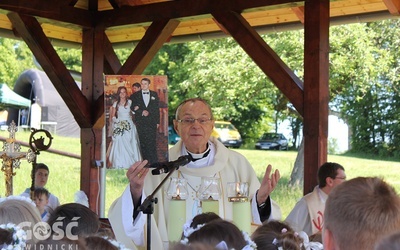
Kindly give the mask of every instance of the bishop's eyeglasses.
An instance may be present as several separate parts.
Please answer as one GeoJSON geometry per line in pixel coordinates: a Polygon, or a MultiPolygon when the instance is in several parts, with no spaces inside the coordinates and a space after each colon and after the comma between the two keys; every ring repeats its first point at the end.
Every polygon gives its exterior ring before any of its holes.
{"type": "Polygon", "coordinates": [[[184,118],[186,119],[181,119],[177,120],[178,122],[183,124],[185,125],[189,125],[193,124],[197,121],[202,125],[208,124],[212,119],[210,118],[196,118],[198,119],[190,118],[184,118]]]}

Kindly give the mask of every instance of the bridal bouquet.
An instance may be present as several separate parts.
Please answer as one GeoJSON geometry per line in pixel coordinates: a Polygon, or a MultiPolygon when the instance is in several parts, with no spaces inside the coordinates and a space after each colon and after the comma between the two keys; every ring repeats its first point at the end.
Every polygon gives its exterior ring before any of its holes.
{"type": "Polygon", "coordinates": [[[116,122],[114,125],[113,135],[116,136],[120,135],[121,136],[123,135],[125,131],[129,131],[131,130],[131,126],[129,122],[126,120],[123,120],[116,122]]]}

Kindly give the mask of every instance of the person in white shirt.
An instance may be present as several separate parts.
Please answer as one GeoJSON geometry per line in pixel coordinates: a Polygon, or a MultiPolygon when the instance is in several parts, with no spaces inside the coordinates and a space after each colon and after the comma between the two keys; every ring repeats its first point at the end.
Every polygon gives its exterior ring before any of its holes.
{"type": "MultiPolygon", "coordinates": [[[[44,188],[47,183],[49,175],[49,169],[47,165],[43,163],[36,163],[35,170],[35,188],[40,187],[40,188],[44,188]]],[[[57,197],[51,193],[50,193],[47,206],[46,205],[46,210],[51,213],[54,210],[60,205],[60,203],[57,197]]],[[[31,198],[30,197],[30,188],[28,188],[20,195],[23,196],[31,198]]]]}
{"type": "Polygon", "coordinates": [[[346,180],[345,170],[343,166],[337,163],[331,162],[325,162],[318,170],[318,186],[316,186],[312,192],[302,197],[296,204],[285,220],[296,232],[304,231],[309,236],[322,232],[323,226],[323,218],[326,200],[332,189],[346,180]]]}
{"type": "MultiPolygon", "coordinates": [[[[196,216],[201,206],[196,194],[201,184],[201,177],[219,177],[222,189],[222,193],[219,201],[219,216],[225,219],[232,220],[232,202],[229,202],[226,192],[228,182],[247,182],[249,186],[249,194],[251,199],[252,217],[254,223],[261,224],[264,220],[275,219],[281,219],[281,214],[279,206],[269,196],[275,188],[281,175],[278,170],[272,171],[272,165],[267,166],[261,185],[254,170],[246,158],[237,152],[229,149],[211,135],[214,125],[214,118],[209,104],[201,98],[192,98],[183,102],[178,106],[174,123],[174,128],[182,139],[169,150],[169,159],[173,161],[184,155],[190,155],[194,160],[176,170],[171,176],[185,178],[188,183],[189,194],[186,200],[186,219],[189,220],[196,216]]],[[[145,246],[145,239],[146,215],[137,211],[147,195],[151,194],[162,181],[164,176],[148,174],[149,169],[145,166],[149,163],[145,160],[135,163],[126,173],[130,183],[121,196],[111,206],[109,212],[109,219],[117,239],[128,247],[145,246]]],[[[154,197],[158,199],[158,203],[154,207],[154,211],[151,221],[151,247],[155,249],[167,248],[168,240],[167,224],[172,222],[167,221],[169,202],[165,195],[166,184],[164,189],[156,193],[154,197]]]]}

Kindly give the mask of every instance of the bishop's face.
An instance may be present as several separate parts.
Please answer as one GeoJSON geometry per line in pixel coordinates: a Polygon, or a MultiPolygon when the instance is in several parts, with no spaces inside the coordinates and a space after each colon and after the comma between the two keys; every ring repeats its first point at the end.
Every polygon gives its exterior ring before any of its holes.
{"type": "Polygon", "coordinates": [[[206,150],[208,141],[211,135],[214,125],[214,120],[210,120],[211,118],[211,112],[206,104],[200,101],[196,101],[194,102],[188,102],[182,105],[179,112],[178,116],[178,120],[174,120],[174,127],[177,132],[180,136],[182,141],[185,145],[188,151],[195,153],[202,153],[206,150]],[[194,122],[192,123],[185,122],[184,120],[189,120],[194,118],[194,122]]]}

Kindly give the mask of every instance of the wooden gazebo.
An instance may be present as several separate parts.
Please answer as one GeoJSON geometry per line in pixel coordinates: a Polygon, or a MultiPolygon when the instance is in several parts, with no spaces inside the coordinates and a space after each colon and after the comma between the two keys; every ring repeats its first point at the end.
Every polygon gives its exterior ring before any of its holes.
{"type": "Polygon", "coordinates": [[[81,129],[81,188],[89,197],[90,208],[98,212],[98,169],[94,163],[101,158],[102,131],[104,124],[104,91],[103,74],[141,74],[153,57],[164,43],[173,42],[184,42],[196,39],[209,39],[231,35],[291,102],[304,119],[304,192],[308,192],[316,185],[315,174],[319,166],[327,160],[329,81],[328,59],[329,45],[329,24],[361,22],[392,18],[400,14],[400,0],[309,0],[305,1],[287,0],[80,0],[58,1],[36,0],[1,0],[0,5],[0,36],[24,40],[70,109],[81,129]],[[303,28],[305,29],[304,82],[300,80],[259,35],[259,33],[303,28]],[[68,70],[55,51],[53,45],[82,47],[82,91],[78,88],[68,70]],[[132,47],[133,51],[127,61],[122,66],[114,51],[115,46],[132,47]]]}

